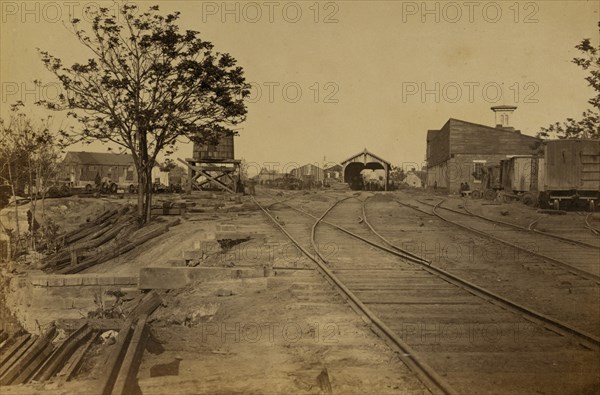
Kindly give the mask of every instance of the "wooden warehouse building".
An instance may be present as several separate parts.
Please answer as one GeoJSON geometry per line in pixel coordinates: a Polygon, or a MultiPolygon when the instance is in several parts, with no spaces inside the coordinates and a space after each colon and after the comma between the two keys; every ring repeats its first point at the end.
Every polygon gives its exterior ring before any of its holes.
{"type": "Polygon", "coordinates": [[[293,169],[290,172],[291,175],[306,182],[310,181],[313,182],[322,182],[324,178],[324,170],[320,167],[314,164],[309,163],[293,169]]]}
{"type": "Polygon", "coordinates": [[[449,193],[458,193],[462,183],[468,183],[471,189],[476,188],[482,181],[485,166],[499,164],[501,160],[514,155],[534,155],[538,152],[541,140],[535,137],[521,134],[520,130],[515,130],[510,123],[511,116],[516,107],[512,106],[497,106],[491,108],[496,116],[496,126],[492,127],[451,118],[438,130],[428,130],[427,137],[426,159],[427,163],[427,185],[431,187],[446,188],[449,193]]]}
{"type": "Polygon", "coordinates": [[[61,164],[60,177],[61,180],[70,182],[74,186],[79,187],[94,186],[97,177],[102,181],[107,181],[115,183],[121,186],[126,186],[130,184],[137,184],[137,173],[134,164],[133,157],[129,154],[124,154],[78,151],[69,151],[66,155],[61,164]]]}

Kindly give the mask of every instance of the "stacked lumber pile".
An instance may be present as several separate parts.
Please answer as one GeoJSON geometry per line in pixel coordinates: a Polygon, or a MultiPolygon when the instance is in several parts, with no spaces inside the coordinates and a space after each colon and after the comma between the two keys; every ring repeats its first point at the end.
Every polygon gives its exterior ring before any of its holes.
{"type": "Polygon", "coordinates": [[[59,381],[69,381],[76,373],[80,366],[85,353],[96,339],[98,332],[84,322],[80,326],[62,341],[54,342],[58,332],[54,323],[39,336],[21,332],[15,333],[0,345],[0,386],[23,384],[33,381],[42,382],[57,377],[59,381]]]}
{"type": "Polygon", "coordinates": [[[40,336],[18,331],[10,336],[0,335],[0,380],[0,386],[13,385],[52,381],[60,383],[71,380],[77,373],[82,365],[85,355],[98,340],[102,332],[118,325],[120,327],[115,343],[106,355],[105,363],[101,366],[102,374],[97,392],[103,394],[129,394],[133,393],[136,378],[148,335],[147,319],[162,303],[162,298],[154,290],[144,296],[130,312],[124,321],[118,320],[95,320],[85,319],[75,320],[75,329],[67,332],[64,323],[54,322],[40,336]],[[61,331],[68,333],[63,339],[58,338],[61,331]]]}
{"type": "Polygon", "coordinates": [[[101,395],[126,395],[134,393],[136,379],[148,336],[148,330],[147,325],[149,316],[163,303],[162,299],[155,291],[151,291],[142,298],[140,302],[128,315],[120,330],[114,347],[104,363],[99,387],[101,395]]]}
{"type": "Polygon", "coordinates": [[[100,263],[105,262],[131,250],[153,238],[167,232],[170,227],[179,223],[179,219],[166,222],[154,222],[140,228],[135,214],[131,207],[126,206],[119,209],[108,210],[93,220],[82,225],[77,229],[68,233],[63,236],[63,248],[56,253],[45,258],[42,262],[42,269],[60,274],[74,274],[100,263]]]}

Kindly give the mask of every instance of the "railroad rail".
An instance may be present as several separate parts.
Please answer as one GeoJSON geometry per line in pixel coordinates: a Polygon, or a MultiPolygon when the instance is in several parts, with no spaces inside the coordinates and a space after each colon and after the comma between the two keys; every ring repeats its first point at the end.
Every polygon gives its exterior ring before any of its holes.
{"type": "MultiPolygon", "coordinates": [[[[562,241],[581,246],[600,250],[600,245],[591,244],[586,242],[569,238],[555,234],[535,229],[535,224],[537,224],[541,218],[541,217],[532,222],[527,228],[519,225],[504,221],[494,219],[472,212],[468,207],[466,198],[464,201],[463,208],[469,215],[479,218],[492,223],[507,226],[516,229],[524,231],[534,232],[543,236],[562,241]]],[[[444,209],[450,210],[457,213],[462,214],[460,211],[451,209],[446,207],[441,207],[444,209]]]]}
{"type": "MultiPolygon", "coordinates": [[[[534,251],[526,247],[499,237],[490,233],[451,219],[439,213],[438,209],[442,209],[446,211],[473,218],[480,218],[476,216],[446,207],[441,205],[446,201],[442,200],[435,204],[428,203],[417,200],[418,203],[432,207],[432,212],[426,211],[412,205],[396,200],[397,203],[403,206],[411,208],[432,216],[435,216],[446,222],[493,241],[501,243],[515,249],[538,257],[552,264],[560,267],[569,272],[582,278],[590,280],[600,285],[600,275],[580,268],[564,261],[539,252],[534,251]]],[[[490,221],[498,225],[505,225],[509,223],[499,222],[492,220],[490,221]]],[[[528,233],[533,233],[520,226],[518,230],[528,233]]],[[[597,252],[590,253],[591,261],[597,256],[597,252]]],[[[592,268],[598,270],[600,269],[596,263],[592,268]]],[[[561,252],[569,251],[563,247],[561,252]]],[[[517,237],[520,242],[522,238],[517,237]]],[[[590,246],[595,249],[595,246],[590,246]]]]}
{"type": "MultiPolygon", "coordinates": [[[[364,207],[364,202],[362,202],[362,216],[358,222],[366,224],[372,234],[389,246],[384,246],[343,227],[326,220],[324,218],[342,202],[348,201],[354,197],[347,197],[336,202],[323,213],[320,217],[294,207],[285,202],[280,204],[306,216],[310,216],[316,221],[311,230],[311,246],[318,253],[316,242],[316,229],[320,224],[324,224],[373,247],[380,251],[401,259],[405,263],[416,264],[418,269],[426,272],[446,284],[452,284],[455,290],[465,291],[472,296],[505,310],[509,310],[517,316],[525,319],[551,331],[577,339],[586,348],[597,351],[600,346],[600,339],[590,334],[577,329],[504,298],[454,275],[434,266],[428,261],[410,252],[393,245],[374,229],[368,220],[364,207]]],[[[259,206],[302,251],[317,264],[319,269],[337,288],[361,315],[366,315],[361,307],[366,305],[353,291],[350,286],[341,281],[337,273],[343,273],[347,269],[334,267],[333,271],[327,269],[332,267],[330,262],[322,257],[314,258],[306,249],[299,244],[289,232],[275,220],[272,215],[257,202],[259,206]]],[[[372,313],[368,315],[371,325],[375,325],[379,322],[385,325],[384,320],[371,316],[372,313]]],[[[360,293],[361,288],[353,288],[360,293]]],[[[439,385],[435,385],[437,389],[441,389],[439,385]]],[[[347,277],[352,283],[352,277],[347,277]]]]}
{"type": "MultiPolygon", "coordinates": [[[[349,289],[337,277],[325,264],[327,262],[319,251],[315,243],[314,236],[316,227],[331,210],[342,201],[351,197],[348,197],[337,201],[326,210],[319,219],[310,214],[306,214],[317,219],[311,229],[311,244],[315,254],[313,255],[274,218],[269,211],[253,198],[254,202],[267,216],[309,259],[315,263],[318,271],[340,294],[344,299],[363,319],[369,323],[373,330],[389,344],[400,351],[399,357],[423,382],[433,394],[459,394],[446,382],[447,381],[434,370],[406,343],[398,336],[382,321],[349,289]]],[[[282,202],[275,202],[268,207],[271,207],[276,204],[286,204],[282,202]]]]}
{"type": "Polygon", "coordinates": [[[584,221],[585,223],[585,227],[589,229],[594,235],[599,236],[600,236],[600,229],[593,226],[590,222],[590,220],[593,214],[593,212],[592,212],[588,214],[587,214],[584,221]]]}

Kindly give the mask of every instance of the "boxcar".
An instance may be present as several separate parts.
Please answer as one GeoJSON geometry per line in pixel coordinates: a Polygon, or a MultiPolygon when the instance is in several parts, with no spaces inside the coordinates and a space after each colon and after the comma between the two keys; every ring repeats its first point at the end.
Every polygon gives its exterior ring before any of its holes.
{"type": "Polygon", "coordinates": [[[600,195],[600,140],[594,139],[572,139],[568,140],[556,140],[548,141],[545,146],[545,193],[541,194],[540,199],[541,204],[552,204],[557,210],[562,201],[570,201],[574,202],[584,200],[588,203],[590,210],[594,210],[600,195]]]}
{"type": "Polygon", "coordinates": [[[484,169],[482,182],[480,185],[481,190],[476,194],[477,190],[472,191],[471,196],[475,198],[479,197],[479,193],[487,200],[492,200],[496,199],[498,191],[502,190],[501,177],[501,169],[500,165],[496,164],[484,166],[484,169]]]}
{"type": "Polygon", "coordinates": [[[538,200],[539,192],[544,190],[544,159],[536,156],[529,155],[527,156],[514,156],[508,159],[501,161],[500,170],[500,177],[502,188],[504,192],[505,200],[510,200],[516,198],[520,198],[522,202],[528,205],[534,205],[538,200]]]}

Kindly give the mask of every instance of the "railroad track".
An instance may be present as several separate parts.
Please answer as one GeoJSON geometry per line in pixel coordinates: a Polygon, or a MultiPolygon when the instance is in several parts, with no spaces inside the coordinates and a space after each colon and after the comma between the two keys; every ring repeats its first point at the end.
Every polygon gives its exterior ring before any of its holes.
{"type": "Polygon", "coordinates": [[[577,276],[600,284],[600,264],[598,260],[599,252],[597,246],[543,232],[534,232],[516,225],[494,220],[467,212],[463,212],[443,206],[445,199],[433,204],[417,200],[417,203],[431,208],[431,212],[415,206],[396,200],[397,203],[436,217],[446,222],[486,238],[539,258],[544,261],[559,267],[577,276]],[[552,243],[545,243],[541,252],[539,235],[552,239],[552,243]],[[438,211],[444,209],[444,216],[438,211]],[[488,227],[487,222],[494,225],[488,227]],[[576,264],[571,262],[576,259],[576,264]]]}
{"type": "MultiPolygon", "coordinates": [[[[600,230],[592,225],[590,221],[593,217],[594,212],[586,212],[576,211],[577,214],[584,217],[584,221],[583,228],[590,230],[592,234],[596,236],[600,236],[600,230]]],[[[540,216],[530,223],[527,228],[528,230],[535,231],[542,233],[547,233],[551,236],[556,236],[560,239],[562,237],[553,233],[541,232],[535,228],[539,225],[539,224],[543,218],[547,218],[546,214],[540,216]]],[[[569,239],[571,238],[564,238],[568,241],[576,242],[580,242],[579,240],[569,239]]],[[[583,244],[592,245],[586,242],[583,242],[583,244]]]]}
{"type": "Polygon", "coordinates": [[[589,229],[594,235],[599,236],[600,236],[600,228],[595,227],[591,224],[590,220],[592,217],[594,213],[592,212],[588,214],[587,214],[584,221],[585,225],[585,227],[589,229]]]}
{"type": "MultiPolygon", "coordinates": [[[[465,198],[463,206],[463,210],[470,215],[484,220],[488,222],[508,227],[522,231],[534,232],[545,237],[574,245],[580,246],[593,249],[600,250],[600,243],[593,244],[586,242],[562,236],[552,233],[539,230],[534,227],[539,223],[539,220],[543,217],[539,217],[537,220],[530,223],[528,227],[525,227],[515,224],[490,218],[473,212],[468,207],[467,201],[465,198]]],[[[460,213],[460,211],[454,210],[453,211],[460,213]]]]}
{"type": "Polygon", "coordinates": [[[579,375],[576,381],[563,369],[551,374],[543,361],[557,357],[551,350],[559,349],[573,360],[597,366],[599,339],[516,304],[436,267],[409,251],[380,244],[383,238],[371,227],[361,201],[348,196],[333,204],[319,216],[293,207],[288,203],[283,203],[280,209],[263,210],[298,247],[315,263],[317,268],[376,332],[402,352],[400,356],[419,376],[434,393],[474,393],[478,392],[529,393],[542,389],[551,393],[578,392],[582,385],[598,385],[596,374],[587,372],[583,381],[579,375]],[[319,254],[319,244],[339,242],[339,254],[326,258],[319,254]],[[468,337],[444,338],[446,328],[473,329],[468,337]],[[487,334],[492,328],[505,337],[493,339],[475,339],[474,333],[487,334]],[[274,215],[287,219],[285,223],[302,222],[306,226],[290,228],[281,225],[274,219],[274,215]],[[310,229],[310,244],[306,242],[309,230],[305,223],[308,216],[315,222],[310,229]],[[505,371],[493,373],[489,367],[490,362],[493,367],[505,371]],[[521,339],[517,339],[524,331],[528,334],[521,339]],[[513,336],[506,336],[512,330],[513,336]]]}

